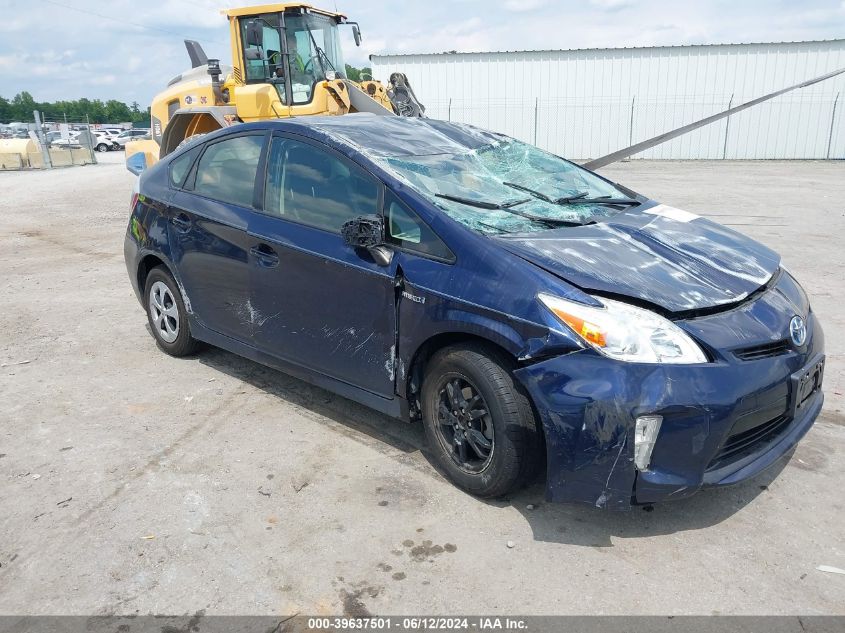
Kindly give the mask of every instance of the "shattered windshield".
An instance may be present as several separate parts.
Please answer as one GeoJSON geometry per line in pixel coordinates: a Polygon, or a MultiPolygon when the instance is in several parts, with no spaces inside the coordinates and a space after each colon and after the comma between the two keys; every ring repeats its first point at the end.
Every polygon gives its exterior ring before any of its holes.
{"type": "Polygon", "coordinates": [[[485,233],[505,233],[538,231],[561,226],[586,224],[614,215],[636,202],[616,187],[571,163],[528,144],[509,139],[460,154],[439,154],[420,156],[384,157],[380,160],[392,171],[430,199],[452,217],[472,229],[485,233]]]}

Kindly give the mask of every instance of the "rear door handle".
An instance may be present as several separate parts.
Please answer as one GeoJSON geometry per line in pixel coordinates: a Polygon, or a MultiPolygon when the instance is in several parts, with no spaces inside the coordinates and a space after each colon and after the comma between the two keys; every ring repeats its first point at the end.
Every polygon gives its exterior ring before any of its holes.
{"type": "Polygon", "coordinates": [[[183,213],[179,213],[171,219],[171,223],[181,232],[186,232],[190,230],[191,226],[191,222],[189,217],[183,213]]]}
{"type": "Polygon", "coordinates": [[[270,268],[278,265],[280,260],[278,255],[272,248],[265,244],[260,244],[250,249],[251,254],[255,257],[259,265],[270,268]]]}

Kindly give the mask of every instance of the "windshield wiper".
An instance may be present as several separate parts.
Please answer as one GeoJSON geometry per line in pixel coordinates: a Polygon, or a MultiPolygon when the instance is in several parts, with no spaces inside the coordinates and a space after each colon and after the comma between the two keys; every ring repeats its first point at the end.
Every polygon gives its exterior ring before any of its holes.
{"type": "Polygon", "coordinates": [[[610,195],[593,198],[588,198],[589,191],[582,191],[565,197],[553,198],[541,192],[537,191],[525,186],[510,182],[503,182],[502,184],[531,194],[535,197],[551,204],[563,205],[586,204],[631,205],[637,205],[641,202],[631,198],[612,198],[610,195]]]}
{"type": "Polygon", "coordinates": [[[317,54],[318,59],[322,68],[324,76],[327,70],[323,62],[325,61],[329,68],[333,71],[337,72],[333,64],[323,49],[318,45],[311,29],[306,22],[304,26],[309,35],[317,54]]]}
{"type": "Polygon", "coordinates": [[[527,198],[509,202],[499,203],[477,200],[446,194],[436,193],[435,196],[456,202],[480,208],[495,210],[508,209],[511,207],[530,201],[530,198],[527,198]]]}
{"type": "Polygon", "coordinates": [[[564,204],[584,198],[590,193],[585,190],[569,196],[558,198],[553,198],[541,192],[522,185],[510,182],[503,182],[502,184],[531,194],[535,197],[546,202],[553,204],[564,204]]]}
{"type": "Polygon", "coordinates": [[[448,194],[437,193],[435,196],[470,206],[492,210],[504,210],[512,214],[525,218],[534,222],[546,224],[547,226],[556,227],[568,226],[570,227],[594,224],[594,220],[588,219],[582,222],[555,218],[538,216],[518,211],[510,207],[530,201],[528,198],[511,202],[501,203],[497,203],[470,199],[448,194]]]}
{"type": "Polygon", "coordinates": [[[594,198],[578,197],[559,199],[555,204],[595,204],[618,205],[628,205],[633,206],[642,204],[641,202],[632,198],[613,198],[609,195],[594,198]]]}
{"type": "MultiPolygon", "coordinates": [[[[532,194],[535,197],[549,203],[554,203],[554,200],[545,194],[541,192],[537,191],[525,186],[514,183],[508,182],[501,183],[512,188],[532,194]]],[[[585,191],[585,195],[587,195],[585,191]]]]}
{"type": "Polygon", "coordinates": [[[594,198],[588,198],[589,192],[583,191],[564,197],[553,198],[541,192],[522,185],[510,182],[503,182],[502,184],[531,194],[535,197],[546,202],[557,205],[580,204],[592,203],[599,204],[639,204],[637,200],[626,198],[611,198],[611,196],[602,196],[594,198]]]}

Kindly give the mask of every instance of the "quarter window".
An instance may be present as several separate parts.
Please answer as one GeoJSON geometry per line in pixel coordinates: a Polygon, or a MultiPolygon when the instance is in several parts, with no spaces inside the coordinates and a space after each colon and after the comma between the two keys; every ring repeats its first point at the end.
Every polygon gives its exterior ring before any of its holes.
{"type": "Polygon", "coordinates": [[[186,152],[182,155],[172,161],[169,169],[170,181],[173,186],[179,188],[181,187],[189,170],[201,148],[201,145],[186,152]]]}
{"type": "Polygon", "coordinates": [[[450,250],[426,223],[397,199],[393,193],[387,193],[385,208],[386,209],[387,241],[406,250],[412,251],[446,260],[453,260],[454,256],[450,250]]]}
{"type": "Polygon", "coordinates": [[[265,212],[271,215],[333,232],[339,232],[344,222],[361,215],[378,213],[379,183],[359,167],[325,150],[301,142],[280,138],[274,138],[270,149],[265,194],[265,212]]]}
{"type": "Polygon", "coordinates": [[[245,207],[252,207],[255,179],[264,137],[263,135],[247,135],[230,138],[209,145],[201,157],[197,166],[194,190],[199,195],[245,207]]]}

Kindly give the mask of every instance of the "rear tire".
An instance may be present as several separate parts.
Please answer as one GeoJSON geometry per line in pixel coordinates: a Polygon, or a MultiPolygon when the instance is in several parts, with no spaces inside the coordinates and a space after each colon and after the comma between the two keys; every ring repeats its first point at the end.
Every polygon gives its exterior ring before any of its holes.
{"type": "Polygon", "coordinates": [[[96,151],[101,152],[106,152],[109,150],[109,146],[104,143],[100,143],[95,146],[96,151]]]}
{"type": "Polygon", "coordinates": [[[179,288],[172,275],[162,265],[152,269],[147,276],[144,294],[149,326],[158,346],[167,354],[177,357],[187,356],[197,351],[200,343],[191,336],[187,313],[179,288]]]}
{"type": "Polygon", "coordinates": [[[458,487],[479,497],[494,497],[509,494],[525,484],[538,467],[541,444],[530,401],[519,384],[512,378],[513,360],[492,346],[470,343],[445,348],[434,354],[426,368],[421,394],[423,422],[429,445],[439,464],[458,487]]]}

